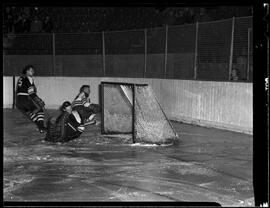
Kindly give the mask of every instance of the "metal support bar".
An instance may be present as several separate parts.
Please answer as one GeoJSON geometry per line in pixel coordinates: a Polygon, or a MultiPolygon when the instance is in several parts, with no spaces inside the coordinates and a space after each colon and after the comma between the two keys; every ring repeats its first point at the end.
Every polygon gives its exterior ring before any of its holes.
{"type": "Polygon", "coordinates": [[[103,59],[103,76],[105,77],[106,76],[106,72],[105,61],[106,60],[105,57],[106,54],[105,49],[105,34],[103,30],[102,32],[102,45],[103,59]]]}
{"type": "Polygon", "coordinates": [[[250,35],[251,31],[251,28],[248,28],[248,47],[247,51],[248,49],[247,54],[247,81],[249,81],[250,66],[250,50],[251,36],[250,37],[251,33],[250,35]]]}
{"type": "Polygon", "coordinates": [[[231,77],[232,67],[233,59],[233,55],[234,39],[234,33],[235,21],[235,17],[233,17],[232,20],[232,25],[231,40],[230,53],[229,68],[229,75],[228,79],[229,81],[231,77]]]}
{"type": "Polygon", "coordinates": [[[147,29],[145,29],[144,32],[144,41],[145,39],[144,43],[145,47],[144,56],[144,72],[143,76],[145,79],[146,75],[146,72],[147,68],[146,70],[147,66],[147,29]]]}
{"type": "Polygon", "coordinates": [[[56,70],[56,58],[55,43],[55,33],[52,34],[52,39],[53,53],[53,69],[52,74],[54,77],[56,70]]]}
{"type": "Polygon", "coordinates": [[[16,89],[15,76],[12,76],[13,91],[13,98],[12,109],[15,109],[16,103],[16,89]]]}
{"type": "Polygon", "coordinates": [[[196,29],[195,44],[195,48],[194,63],[194,78],[196,81],[197,77],[197,64],[198,48],[198,32],[199,24],[197,20],[196,25],[196,29]]]}
{"type": "Polygon", "coordinates": [[[132,96],[132,139],[133,143],[136,143],[136,131],[135,126],[136,118],[135,105],[136,101],[135,103],[136,95],[135,84],[133,84],[132,87],[132,93],[133,91],[132,96]]]}
{"type": "Polygon", "coordinates": [[[165,50],[164,65],[164,74],[165,72],[164,78],[167,78],[167,49],[168,45],[167,47],[168,41],[167,42],[168,38],[168,25],[166,25],[165,28],[165,50]]]}

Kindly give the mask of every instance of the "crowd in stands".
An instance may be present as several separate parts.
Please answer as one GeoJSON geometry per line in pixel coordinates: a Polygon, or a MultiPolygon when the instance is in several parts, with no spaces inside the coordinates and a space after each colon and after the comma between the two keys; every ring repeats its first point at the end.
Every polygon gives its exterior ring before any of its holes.
{"type": "Polygon", "coordinates": [[[66,33],[94,32],[120,30],[128,30],[161,27],[165,25],[176,25],[189,24],[197,22],[210,21],[221,19],[231,18],[233,16],[252,16],[252,9],[248,7],[224,7],[203,8],[193,7],[189,8],[179,7],[164,8],[144,7],[139,8],[131,7],[127,8],[123,7],[106,7],[102,8],[88,7],[54,7],[50,8],[46,7],[6,7],[4,10],[4,33],[49,33],[53,32],[66,33]]]}
{"type": "Polygon", "coordinates": [[[42,32],[49,33],[53,32],[53,23],[49,15],[47,15],[43,12],[38,12],[38,8],[22,7],[6,7],[4,11],[4,28],[3,28],[5,33],[14,33],[18,34],[25,33],[38,33],[42,32]]]}

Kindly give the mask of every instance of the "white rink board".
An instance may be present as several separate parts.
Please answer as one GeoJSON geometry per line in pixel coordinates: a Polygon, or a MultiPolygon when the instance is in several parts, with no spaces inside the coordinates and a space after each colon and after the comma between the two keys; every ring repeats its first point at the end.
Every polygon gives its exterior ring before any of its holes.
{"type": "MultiPolygon", "coordinates": [[[[155,79],[129,78],[84,77],[36,77],[35,82],[37,86],[39,96],[45,101],[47,109],[56,109],[66,100],[71,101],[75,98],[81,85],[86,84],[90,84],[91,88],[91,101],[94,103],[99,103],[99,85],[102,81],[150,84],[153,89],[155,94],[169,119],[206,126],[220,128],[253,134],[253,83],[227,82],[216,82],[206,81],[155,79]]],[[[12,93],[12,77],[3,77],[4,82],[4,108],[8,108],[12,107],[13,94],[12,93]]]]}

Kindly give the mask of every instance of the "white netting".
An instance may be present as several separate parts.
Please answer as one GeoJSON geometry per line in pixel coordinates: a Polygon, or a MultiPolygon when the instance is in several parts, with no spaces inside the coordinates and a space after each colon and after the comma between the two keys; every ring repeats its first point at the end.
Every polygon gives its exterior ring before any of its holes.
{"type": "Polygon", "coordinates": [[[136,142],[159,143],[171,143],[177,136],[162,110],[158,102],[155,97],[151,87],[147,86],[136,86],[135,89],[135,138],[136,142]]]}
{"type": "MultiPolygon", "coordinates": [[[[104,85],[104,101],[103,99],[104,105],[104,133],[132,133],[132,106],[130,102],[123,91],[120,85],[113,85],[108,84],[104,85]]],[[[128,93],[132,94],[132,88],[128,87],[125,88],[127,94],[129,90],[130,92],[128,93]]]]}
{"type": "Polygon", "coordinates": [[[159,143],[157,144],[171,143],[177,136],[174,130],[171,125],[167,119],[154,95],[151,87],[147,86],[131,85],[109,84],[104,84],[104,110],[103,108],[104,115],[104,133],[107,134],[113,133],[124,134],[129,133],[134,135],[135,142],[144,143],[159,143]],[[133,88],[134,86],[135,98],[135,106],[133,106],[133,88]],[[133,116],[133,111],[134,113],[134,119],[133,116]],[[134,132],[133,129],[133,124],[134,126],[134,132]]]}

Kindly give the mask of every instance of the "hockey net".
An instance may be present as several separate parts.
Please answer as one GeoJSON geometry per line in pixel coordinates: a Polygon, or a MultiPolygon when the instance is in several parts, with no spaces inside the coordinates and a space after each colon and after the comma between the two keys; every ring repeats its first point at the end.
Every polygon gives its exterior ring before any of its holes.
{"type": "Polygon", "coordinates": [[[150,86],[146,85],[117,83],[102,83],[101,88],[102,86],[102,134],[131,134],[134,143],[153,143],[164,144],[171,143],[178,137],[173,127],[167,118],[156,98],[153,91],[150,86]]]}

